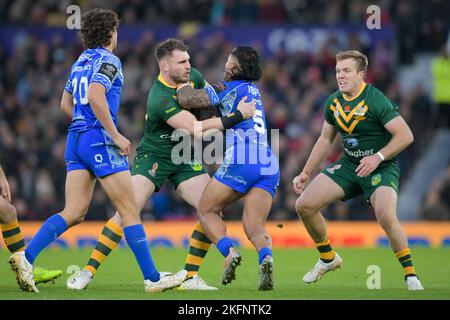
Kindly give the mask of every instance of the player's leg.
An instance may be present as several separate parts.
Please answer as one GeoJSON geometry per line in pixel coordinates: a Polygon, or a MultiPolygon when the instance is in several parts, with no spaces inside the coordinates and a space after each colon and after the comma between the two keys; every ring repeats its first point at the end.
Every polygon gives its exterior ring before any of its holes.
{"type": "Polygon", "coordinates": [[[33,279],[33,264],[40,252],[70,227],[82,221],[88,209],[95,184],[95,179],[89,171],[85,170],[74,170],[67,173],[65,192],[66,201],[64,210],[58,214],[55,214],[45,221],[24,252],[22,251],[13,254],[10,259],[10,263],[17,276],[17,279],[22,290],[38,292],[33,279]]]}
{"type": "Polygon", "coordinates": [[[99,179],[102,186],[113,204],[119,213],[122,221],[125,238],[130,248],[133,252],[143,274],[146,291],[151,292],[163,291],[175,287],[179,286],[185,277],[187,271],[180,272],[174,275],[161,277],[155,266],[151,256],[145,231],[141,223],[138,210],[132,188],[130,171],[126,170],[109,175],[99,179]]]}
{"type": "MultiPolygon", "coordinates": [[[[116,211],[114,215],[106,224],[102,230],[98,239],[98,243],[91,256],[85,269],[91,271],[94,276],[98,268],[104,261],[111,251],[115,249],[122,238],[123,232],[122,220],[118,211],[116,211]]],[[[142,210],[146,203],[153,193],[155,189],[155,185],[148,179],[141,175],[135,175],[131,177],[132,188],[137,207],[139,213],[142,210]]]]}
{"type": "Polygon", "coordinates": [[[2,197],[0,195],[0,217],[1,229],[4,242],[9,251],[12,253],[25,250],[25,244],[23,236],[17,219],[17,215],[15,207],[2,197]]]}
{"type": "MultiPolygon", "coordinates": [[[[209,240],[202,228],[201,224],[198,220],[189,240],[189,249],[185,263],[184,268],[188,273],[185,280],[178,289],[191,290],[217,290],[217,287],[208,286],[203,279],[198,276],[198,271],[211,245],[211,240],[209,240]]],[[[206,172],[189,178],[178,184],[177,191],[183,200],[192,206],[197,210],[202,194],[211,178],[206,172]]]]}
{"type": "MultiPolygon", "coordinates": [[[[131,170],[132,177],[131,182],[138,212],[142,210],[151,195],[161,187],[168,175],[167,168],[162,164],[165,162],[160,159],[145,153],[141,153],[135,157],[133,166],[131,170]],[[155,170],[149,170],[155,167],[155,170]]],[[[68,289],[84,289],[90,283],[98,268],[108,255],[118,244],[123,236],[123,227],[120,215],[116,210],[115,215],[107,222],[101,232],[98,243],[92,253],[87,264],[81,273],[73,278],[67,283],[68,289]]],[[[105,172],[98,172],[98,176],[104,176],[115,171],[113,169],[105,172]]],[[[108,153],[103,150],[97,150],[96,153],[103,153],[105,159],[109,158],[108,153]]],[[[124,157],[124,169],[128,169],[128,163],[124,157]]]]}
{"type": "Polygon", "coordinates": [[[261,290],[273,290],[273,269],[272,246],[272,242],[270,236],[265,227],[268,216],[272,205],[273,197],[268,191],[260,188],[253,188],[244,196],[244,201],[243,224],[245,233],[256,249],[258,254],[260,269],[260,281],[258,289],[261,290]]]}
{"type": "MultiPolygon", "coordinates": [[[[98,242],[92,252],[86,265],[80,273],[67,282],[67,289],[81,290],[86,288],[93,279],[98,269],[112,251],[117,247],[123,236],[123,229],[120,214],[116,211],[114,215],[104,226],[98,239],[98,242]]],[[[133,191],[136,201],[139,213],[142,210],[146,203],[153,193],[155,189],[155,185],[147,177],[137,174],[131,177],[133,191]]]]}
{"type": "Polygon", "coordinates": [[[370,203],[372,204],[378,222],[385,232],[390,242],[391,247],[402,266],[403,267],[406,283],[409,290],[424,290],[418,278],[412,261],[410,248],[408,246],[408,241],[403,229],[398,220],[396,212],[398,199],[396,191],[392,187],[384,186],[380,186],[374,191],[370,197],[370,203]]]}
{"type": "Polygon", "coordinates": [[[236,191],[224,184],[213,178],[212,178],[205,189],[199,203],[198,213],[200,222],[203,229],[210,240],[215,243],[217,248],[225,258],[224,267],[224,271],[222,281],[223,284],[229,284],[235,277],[235,269],[240,263],[241,257],[237,251],[235,250],[231,239],[226,236],[226,226],[220,215],[224,207],[242,197],[244,195],[236,191]]]}
{"type": "Polygon", "coordinates": [[[299,216],[302,220],[308,232],[314,241],[320,254],[320,258],[317,264],[304,276],[303,280],[307,283],[314,282],[320,279],[323,274],[340,266],[342,260],[337,253],[333,250],[327,237],[327,226],[325,220],[320,212],[322,208],[336,201],[344,198],[345,194],[342,188],[328,176],[320,172],[306,188],[296,202],[296,210],[299,216]]]}
{"type": "MultiPolygon", "coordinates": [[[[10,253],[13,253],[25,250],[25,242],[17,218],[16,208],[0,196],[0,220],[3,239],[10,253]]],[[[35,284],[45,283],[54,280],[62,275],[62,270],[49,270],[39,267],[34,267],[34,274],[35,284]]]]}

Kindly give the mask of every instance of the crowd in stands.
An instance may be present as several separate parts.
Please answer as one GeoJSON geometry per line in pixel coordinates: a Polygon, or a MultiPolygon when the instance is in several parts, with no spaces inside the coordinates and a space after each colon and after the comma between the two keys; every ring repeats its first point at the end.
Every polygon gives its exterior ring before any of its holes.
{"type": "MultiPolygon", "coordinates": [[[[65,175],[64,152],[66,132],[70,119],[59,110],[60,98],[72,64],[82,51],[79,41],[67,47],[58,36],[47,42],[26,34],[10,55],[0,46],[0,161],[8,176],[14,203],[21,220],[43,219],[63,208],[65,175]]],[[[349,47],[338,48],[326,45],[315,55],[302,52],[288,54],[282,50],[263,60],[263,78],[259,83],[266,112],[268,129],[280,129],[279,152],[281,175],[280,185],[269,219],[297,219],[294,207],[296,196],[292,190],[292,179],[303,166],[320,132],[325,99],[336,89],[334,67],[336,50],[354,49],[366,53],[370,59],[367,81],[380,89],[399,106],[402,115],[410,125],[416,138],[415,143],[399,156],[403,180],[407,177],[416,158],[420,156],[427,141],[433,133],[433,103],[430,96],[419,87],[409,92],[401,93],[396,75],[398,64],[405,56],[392,57],[381,44],[370,49],[356,40],[350,42],[349,47]]],[[[183,20],[222,25],[238,23],[313,23],[360,22],[364,17],[368,1],[279,1],[275,0],[241,1],[178,0],[174,1],[113,0],[109,1],[80,1],[82,10],[93,6],[108,7],[117,11],[123,24],[175,24],[183,20]]],[[[120,130],[137,146],[143,133],[146,101],[148,92],[158,71],[153,53],[157,40],[150,31],[133,45],[121,43],[115,53],[122,60],[125,85],[122,94],[119,121],[120,130]]],[[[0,1],[0,23],[10,25],[61,25],[60,18],[66,19],[65,9],[70,1],[19,1],[0,1]]],[[[222,67],[235,44],[217,34],[206,41],[199,41],[194,38],[187,40],[192,65],[199,69],[210,83],[222,78],[222,67]]],[[[168,182],[159,192],[154,194],[143,210],[143,219],[183,219],[195,217],[195,212],[178,197],[168,182]]],[[[332,206],[325,211],[326,218],[334,220],[375,220],[372,210],[359,198],[332,206]]],[[[96,188],[87,219],[105,220],[115,212],[101,188],[96,188]]],[[[406,25],[401,27],[403,18],[398,21],[391,18],[409,8],[414,1],[382,1],[389,10],[383,16],[385,23],[398,23],[399,32],[409,32],[406,25]]],[[[240,218],[242,206],[238,203],[227,208],[224,213],[227,219],[240,218]]],[[[437,197],[448,196],[448,178],[434,188],[437,197]]],[[[324,166],[337,159],[341,151],[338,142],[324,166]]],[[[426,2],[425,7],[432,8],[436,5],[449,6],[445,1],[434,0],[426,2]]],[[[434,50],[437,45],[431,40],[429,50],[434,50]]],[[[415,53],[421,45],[415,42],[418,48],[407,47],[415,53]]],[[[415,22],[431,23],[426,18],[415,22]]],[[[437,203],[431,199],[427,199],[431,206],[437,203]]],[[[418,34],[414,41],[421,39],[418,34]]]]}

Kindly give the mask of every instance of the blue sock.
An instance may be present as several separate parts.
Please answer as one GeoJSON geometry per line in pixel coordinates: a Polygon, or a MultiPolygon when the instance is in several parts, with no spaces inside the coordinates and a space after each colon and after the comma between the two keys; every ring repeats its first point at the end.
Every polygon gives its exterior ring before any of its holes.
{"type": "Polygon", "coordinates": [[[233,247],[233,244],[230,238],[226,237],[222,237],[218,242],[216,246],[217,246],[217,248],[225,258],[226,257],[229,255],[230,248],[233,247]]]}
{"type": "Polygon", "coordinates": [[[264,247],[259,251],[258,256],[259,254],[259,264],[261,264],[266,256],[271,256],[272,258],[272,250],[270,248],[264,247]]]}
{"type": "Polygon", "coordinates": [[[28,261],[33,264],[36,258],[45,247],[46,247],[63,233],[67,230],[67,224],[63,218],[59,214],[55,214],[46,220],[37,233],[32,239],[25,251],[25,255],[28,261]]]}
{"type": "Polygon", "coordinates": [[[160,277],[159,273],[156,268],[152,259],[150,252],[149,246],[147,241],[145,232],[142,224],[131,225],[123,229],[126,241],[131,250],[132,250],[139,265],[142,273],[145,280],[150,280],[153,282],[159,281],[160,277]]]}

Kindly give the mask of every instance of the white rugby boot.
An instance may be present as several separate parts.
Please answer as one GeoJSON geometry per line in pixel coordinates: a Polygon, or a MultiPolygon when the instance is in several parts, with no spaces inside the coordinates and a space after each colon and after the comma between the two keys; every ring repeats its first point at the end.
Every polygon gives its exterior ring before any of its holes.
{"type": "Polygon", "coordinates": [[[25,255],[25,251],[21,251],[12,254],[9,259],[9,263],[11,266],[11,268],[16,275],[16,279],[18,283],[21,290],[30,292],[34,292],[38,293],[39,292],[35,284],[34,279],[34,272],[32,264],[29,263],[25,255]]]}
{"type": "Polygon", "coordinates": [[[406,283],[408,290],[415,291],[420,290],[424,290],[424,288],[421,283],[417,276],[412,276],[414,277],[407,277],[406,279],[406,283]]]}
{"type": "Polygon", "coordinates": [[[160,273],[160,280],[156,282],[152,282],[151,280],[144,280],[145,292],[162,292],[174,288],[178,287],[183,282],[188,272],[184,269],[174,274],[163,272],[160,273]]]}
{"type": "Polygon", "coordinates": [[[66,282],[67,289],[74,290],[82,290],[87,288],[87,287],[93,279],[93,274],[89,271],[85,269],[82,270],[82,271],[77,274],[77,275],[70,279],[66,282]]]}
{"type": "Polygon", "coordinates": [[[336,269],[341,267],[342,263],[342,260],[340,256],[336,253],[335,257],[332,262],[326,263],[319,259],[315,266],[304,275],[303,280],[306,284],[312,283],[317,281],[327,272],[336,270],[336,269]]]}
{"type": "Polygon", "coordinates": [[[218,290],[218,288],[211,286],[207,285],[205,281],[200,277],[198,275],[194,275],[193,277],[184,281],[178,288],[178,290],[201,290],[205,291],[218,290]]]}

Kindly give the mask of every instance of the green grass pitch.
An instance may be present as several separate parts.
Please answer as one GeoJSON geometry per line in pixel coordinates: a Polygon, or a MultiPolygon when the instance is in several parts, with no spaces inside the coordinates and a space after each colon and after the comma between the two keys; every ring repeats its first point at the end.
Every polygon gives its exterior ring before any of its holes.
{"type": "MultiPolygon", "coordinates": [[[[70,291],[65,289],[65,281],[71,274],[66,272],[70,265],[84,266],[90,255],[91,249],[73,250],[49,249],[43,252],[36,261],[37,265],[53,269],[61,269],[65,274],[54,283],[39,284],[40,294],[21,292],[16,284],[14,276],[7,263],[9,254],[6,250],[0,251],[0,299],[123,299],[216,300],[231,299],[240,300],[253,299],[257,300],[328,299],[343,299],[347,300],[360,299],[450,299],[450,248],[433,249],[427,248],[412,248],[413,261],[426,291],[412,292],[406,290],[401,266],[389,248],[365,249],[338,249],[343,261],[343,268],[326,274],[318,283],[307,285],[302,282],[302,277],[316,261],[318,255],[314,249],[274,249],[275,269],[275,290],[263,292],[257,291],[258,279],[257,253],[252,249],[240,249],[244,261],[237,271],[237,279],[227,286],[220,285],[223,259],[213,246],[200,269],[200,275],[211,285],[219,287],[219,291],[201,292],[173,290],[154,294],[145,293],[140,271],[129,248],[114,251],[99,271],[96,277],[86,291],[70,291]],[[370,265],[379,265],[381,277],[381,289],[367,289],[367,280],[372,275],[366,272],[370,265]]],[[[183,267],[186,251],[182,249],[159,249],[153,249],[152,254],[159,271],[177,271],[183,267]]]]}

